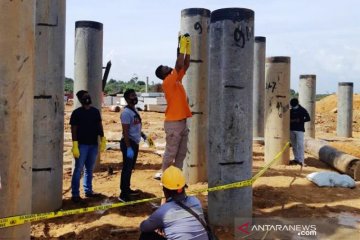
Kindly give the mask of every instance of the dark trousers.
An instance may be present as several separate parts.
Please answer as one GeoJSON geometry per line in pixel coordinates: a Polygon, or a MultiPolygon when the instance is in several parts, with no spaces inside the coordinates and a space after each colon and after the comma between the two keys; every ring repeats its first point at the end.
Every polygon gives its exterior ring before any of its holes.
{"type": "Polygon", "coordinates": [[[139,240],[165,240],[168,239],[164,237],[155,232],[142,232],[140,236],[139,240]]]}
{"type": "Polygon", "coordinates": [[[127,147],[124,139],[121,139],[120,143],[120,147],[123,157],[123,165],[121,174],[120,185],[121,195],[126,197],[130,190],[130,183],[132,172],[135,166],[138,154],[139,149],[139,145],[133,141],[131,139],[130,142],[131,146],[134,152],[134,158],[132,159],[127,158],[126,155],[127,151],[127,147]]]}

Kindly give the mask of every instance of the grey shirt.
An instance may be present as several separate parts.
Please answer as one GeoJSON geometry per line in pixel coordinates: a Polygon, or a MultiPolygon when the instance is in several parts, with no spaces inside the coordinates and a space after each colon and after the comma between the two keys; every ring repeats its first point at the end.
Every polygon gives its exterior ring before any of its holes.
{"type": "MultiPolygon", "coordinates": [[[[181,240],[208,240],[208,236],[206,231],[200,222],[191,214],[173,201],[169,201],[158,208],[147,220],[145,220],[141,223],[140,228],[142,232],[151,232],[157,229],[163,229],[168,240],[174,239],[181,240]]],[[[203,211],[200,202],[196,197],[190,196],[182,200],[182,203],[189,207],[199,215],[204,220],[203,211]]]]}
{"type": "Polygon", "coordinates": [[[121,114],[120,119],[122,124],[128,124],[130,125],[129,130],[129,137],[130,139],[138,144],[141,140],[141,130],[142,126],[141,121],[136,115],[133,111],[127,108],[124,108],[123,112],[121,114]]]}

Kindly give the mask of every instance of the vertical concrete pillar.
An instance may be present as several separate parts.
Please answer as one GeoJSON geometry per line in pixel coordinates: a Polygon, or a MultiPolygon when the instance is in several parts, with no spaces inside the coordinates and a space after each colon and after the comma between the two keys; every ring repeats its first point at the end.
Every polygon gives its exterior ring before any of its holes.
{"type": "Polygon", "coordinates": [[[263,139],[264,135],[264,105],[265,99],[264,101],[265,95],[265,69],[266,47],[266,38],[258,36],[259,37],[255,37],[254,50],[254,67],[253,80],[254,84],[253,93],[253,135],[254,139],[259,138],[263,139]]]}
{"type": "MultiPolygon", "coordinates": [[[[252,134],[253,82],[254,32],[254,12],[248,9],[240,8],[227,8],[214,11],[211,15],[209,49],[209,84],[208,107],[209,111],[208,124],[208,179],[209,187],[222,185],[249,179],[252,177],[252,134]]],[[[238,189],[224,191],[210,192],[208,196],[208,209],[209,219],[212,224],[224,226],[233,226],[235,217],[252,218],[252,186],[238,189]]]]}
{"type": "Polygon", "coordinates": [[[35,28],[36,40],[36,77],[34,95],[34,139],[33,152],[34,156],[33,160],[32,195],[32,212],[36,213],[52,211],[60,208],[62,204],[63,152],[64,110],[64,82],[65,76],[64,72],[65,52],[65,9],[66,1],[60,0],[46,1],[40,0],[36,0],[36,24],[35,28]]]}
{"type": "MultiPolygon", "coordinates": [[[[0,218],[31,213],[31,209],[33,141],[33,121],[35,65],[35,37],[34,33],[35,21],[35,0],[28,0],[26,1],[0,1],[0,55],[1,57],[0,66],[0,172],[2,188],[0,190],[0,218]]],[[[30,239],[30,223],[13,227],[0,229],[0,239],[8,239],[17,240],[30,239]]]]}
{"type": "MultiPolygon", "coordinates": [[[[270,162],[282,149],[286,143],[290,141],[290,113],[289,109],[290,81],[290,57],[270,57],[266,59],[265,88],[265,155],[265,162],[270,162]]],[[[281,156],[277,163],[278,164],[288,164],[289,160],[289,149],[287,149],[281,156]]]]}
{"type": "Polygon", "coordinates": [[[338,110],[337,117],[337,136],[342,137],[348,137],[348,138],[352,137],[352,133],[353,111],[353,83],[351,82],[340,82],[338,85],[338,97],[337,112],[338,110]]]}
{"type": "MultiPolygon", "coordinates": [[[[75,24],[75,55],[74,62],[75,60],[74,73],[74,110],[82,105],[78,100],[75,94],[80,90],[85,90],[89,92],[92,100],[92,106],[96,107],[101,113],[102,99],[102,78],[103,44],[103,24],[98,22],[90,21],[77,21],[75,24]]],[[[99,152],[95,168],[99,168],[100,164],[100,150],[99,152]]]]}
{"type": "Polygon", "coordinates": [[[190,107],[193,114],[192,118],[188,119],[189,132],[188,151],[183,167],[187,182],[191,184],[208,180],[207,179],[206,152],[207,139],[206,135],[207,123],[207,104],[208,82],[208,54],[207,50],[208,42],[208,28],[210,20],[210,11],[202,8],[191,8],[182,10],[181,15],[181,33],[190,33],[192,44],[190,66],[183,80],[184,87],[187,94],[190,107]]]}
{"type": "MultiPolygon", "coordinates": [[[[75,24],[75,63],[74,70],[75,74],[74,79],[74,94],[80,90],[87,90],[92,98],[92,105],[101,111],[102,87],[103,41],[103,24],[98,22],[90,21],[77,21],[75,24]]],[[[76,96],[74,96],[75,109],[81,106],[81,105],[76,96]]]]}
{"type": "Polygon", "coordinates": [[[306,122],[305,125],[305,136],[308,137],[315,138],[315,121],[316,115],[315,111],[316,103],[316,75],[300,75],[299,88],[299,101],[300,105],[304,107],[308,112],[311,118],[310,122],[306,122]]]}

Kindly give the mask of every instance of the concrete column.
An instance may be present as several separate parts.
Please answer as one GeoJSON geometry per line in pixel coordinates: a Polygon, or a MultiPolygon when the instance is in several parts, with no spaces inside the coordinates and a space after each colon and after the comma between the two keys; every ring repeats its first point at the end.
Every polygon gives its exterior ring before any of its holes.
{"type": "Polygon", "coordinates": [[[308,112],[310,116],[311,120],[310,121],[305,123],[305,136],[315,138],[315,121],[316,115],[315,111],[316,103],[316,75],[300,75],[299,88],[299,101],[300,105],[304,107],[308,112]]]}
{"type": "MultiPolygon", "coordinates": [[[[290,113],[289,109],[290,81],[290,57],[270,57],[266,59],[265,88],[265,120],[266,118],[265,127],[265,162],[270,162],[282,149],[286,143],[290,141],[290,113]]],[[[282,155],[276,164],[288,164],[289,160],[289,148],[282,155]]]]}
{"type": "Polygon", "coordinates": [[[65,5],[66,1],[60,0],[49,1],[37,0],[36,11],[36,25],[35,29],[36,37],[36,67],[37,65],[34,98],[34,144],[33,148],[34,154],[33,162],[32,193],[32,212],[36,213],[52,211],[59,209],[62,204],[63,155],[64,110],[64,103],[63,99],[64,91],[64,81],[65,77],[64,73],[65,51],[65,5]]]}
{"type": "MultiPolygon", "coordinates": [[[[0,218],[31,213],[32,171],[33,145],[33,116],[34,100],[35,58],[35,36],[34,32],[35,24],[35,0],[28,0],[26,1],[0,1],[0,55],[2,60],[0,62],[0,174],[1,178],[0,201],[0,218]]],[[[13,227],[0,229],[0,239],[8,239],[17,240],[30,239],[30,223],[13,227]]]]}
{"type": "Polygon", "coordinates": [[[255,37],[254,50],[254,70],[253,77],[254,81],[253,96],[253,135],[254,139],[259,138],[263,139],[264,135],[264,113],[265,81],[265,69],[266,47],[266,37],[255,37]]]}
{"type": "MultiPolygon", "coordinates": [[[[82,105],[81,104],[76,97],[76,93],[80,90],[85,90],[89,92],[92,100],[92,106],[96,107],[101,113],[102,99],[102,84],[103,38],[103,24],[98,22],[90,21],[77,21],[75,24],[75,45],[74,88],[74,110],[82,105]]],[[[100,165],[100,150],[99,152],[95,168],[98,169],[100,165]]]]}
{"type": "Polygon", "coordinates": [[[92,105],[101,111],[102,87],[103,41],[103,24],[98,22],[88,21],[77,21],[75,25],[75,65],[74,70],[75,74],[74,79],[74,103],[75,109],[82,106],[75,95],[79,90],[87,90],[92,98],[92,105]]]}
{"type": "Polygon", "coordinates": [[[207,50],[208,42],[208,28],[210,20],[210,11],[202,8],[191,8],[182,10],[181,15],[181,33],[190,33],[192,44],[190,66],[183,80],[184,87],[187,94],[190,107],[193,114],[192,118],[188,119],[189,134],[188,149],[188,153],[184,162],[184,173],[187,179],[187,182],[191,184],[199,182],[207,181],[206,151],[207,139],[206,134],[208,113],[207,112],[208,78],[208,54],[207,50]]]}
{"type": "MultiPolygon", "coordinates": [[[[222,185],[249,179],[252,177],[252,134],[253,82],[254,32],[254,12],[248,9],[240,8],[226,8],[214,11],[211,15],[209,49],[209,62],[208,131],[209,136],[207,153],[209,187],[222,185]]],[[[208,196],[208,213],[211,224],[223,226],[233,226],[235,217],[252,218],[252,186],[242,188],[224,191],[210,192],[208,196]]]]}
{"type": "Polygon", "coordinates": [[[337,136],[342,137],[348,137],[348,138],[352,137],[352,133],[353,111],[353,83],[351,82],[340,82],[338,85],[338,89],[337,120],[337,136]]]}

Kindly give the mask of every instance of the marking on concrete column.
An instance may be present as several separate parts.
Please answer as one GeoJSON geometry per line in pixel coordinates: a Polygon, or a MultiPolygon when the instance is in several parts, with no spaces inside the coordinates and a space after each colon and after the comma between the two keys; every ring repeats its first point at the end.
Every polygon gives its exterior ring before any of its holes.
{"type": "Polygon", "coordinates": [[[198,31],[199,34],[202,34],[202,26],[200,22],[196,22],[194,25],[194,29],[198,31]]]}
{"type": "Polygon", "coordinates": [[[244,87],[233,85],[226,85],[223,87],[228,88],[240,89],[244,89],[244,87]]]}
{"type": "Polygon", "coordinates": [[[39,96],[34,96],[34,99],[50,99],[53,97],[50,95],[37,95],[39,96]]]}
{"type": "Polygon", "coordinates": [[[276,88],[276,82],[272,81],[274,82],[268,82],[267,86],[266,84],[266,89],[271,89],[273,93],[276,88]]]}
{"type": "Polygon", "coordinates": [[[56,19],[56,23],[55,24],[45,23],[37,23],[37,26],[43,26],[50,27],[54,27],[58,26],[58,16],[56,19]]]}
{"type": "Polygon", "coordinates": [[[190,112],[194,115],[199,114],[200,115],[204,114],[202,113],[204,112],[190,112]]]}
{"type": "Polygon", "coordinates": [[[218,164],[223,165],[239,165],[245,163],[242,161],[240,162],[221,162],[218,164]]]}
{"type": "Polygon", "coordinates": [[[240,42],[240,40],[242,40],[242,44],[241,45],[237,43],[234,44],[239,47],[244,48],[245,44],[245,36],[241,29],[240,28],[236,28],[234,31],[234,38],[235,42],[240,42]]]}
{"type": "Polygon", "coordinates": [[[191,59],[190,62],[199,63],[203,63],[203,61],[201,60],[197,60],[191,59]]]}
{"type": "Polygon", "coordinates": [[[49,171],[51,172],[52,170],[52,168],[32,168],[33,173],[34,172],[49,171]]]}
{"type": "Polygon", "coordinates": [[[248,41],[252,38],[251,37],[252,29],[250,27],[246,26],[246,37],[248,41]]]}
{"type": "Polygon", "coordinates": [[[278,98],[286,98],[286,96],[278,95],[275,96],[278,98]]]}
{"type": "Polygon", "coordinates": [[[24,65],[26,63],[29,58],[30,57],[26,57],[22,62],[18,69],[18,72],[20,72],[24,65]]]}

